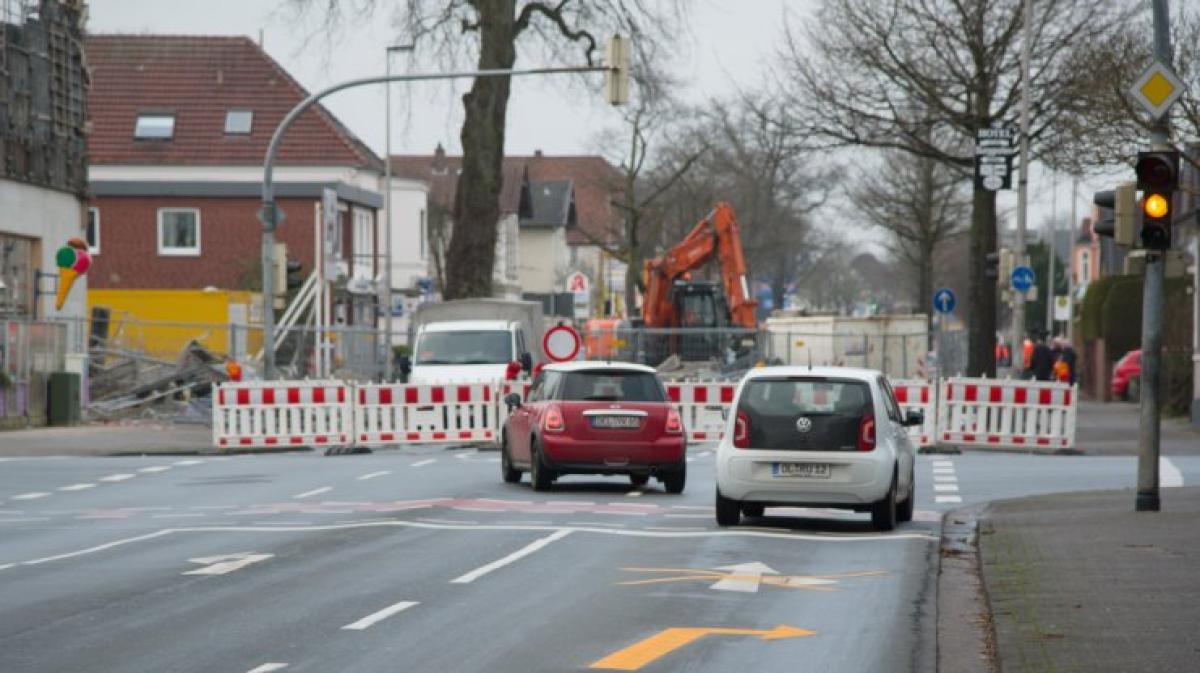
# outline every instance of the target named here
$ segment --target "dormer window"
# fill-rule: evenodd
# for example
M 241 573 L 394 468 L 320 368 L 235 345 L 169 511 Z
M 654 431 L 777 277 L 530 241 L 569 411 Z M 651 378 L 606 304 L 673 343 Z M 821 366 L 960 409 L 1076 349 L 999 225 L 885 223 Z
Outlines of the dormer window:
M 226 114 L 224 132 L 230 135 L 246 135 L 251 134 L 253 118 L 253 110 L 245 110 L 229 109 Z
M 135 139 L 171 139 L 173 135 L 175 116 L 169 113 L 146 113 L 137 115 L 134 133 Z

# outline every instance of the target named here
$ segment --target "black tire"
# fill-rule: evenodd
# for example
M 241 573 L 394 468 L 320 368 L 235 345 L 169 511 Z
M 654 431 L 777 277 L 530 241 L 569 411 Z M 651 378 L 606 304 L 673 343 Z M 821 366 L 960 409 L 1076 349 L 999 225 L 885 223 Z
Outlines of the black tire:
M 683 492 L 686 482 L 686 463 L 676 471 L 663 474 L 660 478 L 668 494 L 679 494 Z
M 899 504 L 897 511 L 897 521 L 902 522 L 910 522 L 913 516 L 915 500 L 915 475 L 910 469 L 910 488 L 908 497 Z
M 716 519 L 719 526 L 734 526 L 740 524 L 741 514 L 741 509 L 738 502 L 724 497 L 718 489 L 716 492 L 716 500 L 715 505 Z
M 552 471 L 544 464 L 540 449 L 537 442 L 533 441 L 531 444 L 530 477 L 532 488 L 536 491 L 548 491 L 553 483 L 554 475 Z
M 516 483 L 520 482 L 522 475 L 522 471 L 514 468 L 512 462 L 507 435 L 502 435 L 501 454 L 501 471 L 503 481 L 507 483 Z
M 897 480 L 894 472 L 890 487 L 882 500 L 873 504 L 871 508 L 871 518 L 873 527 L 880 531 L 891 531 L 896 527 L 898 509 L 896 500 Z
M 765 506 L 760 503 L 743 503 L 741 506 L 741 510 L 742 514 L 748 517 L 763 517 L 765 510 Z
M 638 487 L 645 486 L 649 481 L 649 475 L 643 474 L 629 474 L 628 476 L 631 484 Z

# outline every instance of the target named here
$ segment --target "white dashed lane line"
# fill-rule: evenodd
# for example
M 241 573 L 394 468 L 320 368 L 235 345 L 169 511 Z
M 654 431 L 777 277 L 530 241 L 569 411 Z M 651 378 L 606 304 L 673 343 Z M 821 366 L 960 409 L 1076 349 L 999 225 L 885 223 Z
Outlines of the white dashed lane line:
M 392 472 L 385 470 L 362 475 L 356 478 L 359 480 L 367 480 L 390 474 Z
M 78 491 L 95 488 L 97 484 L 91 483 L 79 483 L 61 487 L 56 490 L 68 492 Z
M 403 601 L 387 607 L 363 618 L 342 627 L 342 630 L 364 630 L 370 627 L 376 623 L 410 608 L 417 606 L 420 603 L 412 601 Z
M 474 570 L 452 580 L 451 583 L 458 584 L 470 583 L 483 576 L 518 560 L 541 549 L 549 544 L 566 536 L 572 532 L 568 529 L 562 529 L 537 540 L 514 552 L 502 558 Z
M 321 487 L 295 495 L 292 498 L 298 499 L 302 499 L 325 493 L 331 491 L 333 487 L 325 486 L 326 487 Z
M 134 478 L 137 475 L 129 473 L 119 473 L 99 478 L 99 481 L 109 482 L 113 483 L 123 481 Z
M 31 500 L 43 498 L 52 494 L 48 492 L 31 492 L 12 496 L 11 497 L 12 500 Z
M 419 461 L 411 464 L 410 467 L 419 468 L 436 462 L 436 459 L 427 459 L 425 460 Z
M 269 662 L 256 667 L 246 673 L 270 673 L 287 668 L 289 664 L 278 662 Z
M 138 472 L 145 473 L 156 473 L 165 471 L 171 469 L 171 466 L 161 465 L 154 466 L 150 466 L 138 469 Z

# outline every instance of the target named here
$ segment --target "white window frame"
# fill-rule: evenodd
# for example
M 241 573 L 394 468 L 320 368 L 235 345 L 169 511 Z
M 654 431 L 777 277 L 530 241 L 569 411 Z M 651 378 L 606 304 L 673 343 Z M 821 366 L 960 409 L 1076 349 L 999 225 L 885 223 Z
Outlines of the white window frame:
M 87 229 L 85 224 L 85 240 L 88 244 L 88 251 L 90 255 L 99 255 L 101 248 L 101 223 L 100 208 L 92 206 L 88 208 L 88 212 L 94 226 L 94 246 L 92 241 L 87 240 Z
M 201 253 L 201 216 L 199 208 L 177 207 L 166 207 L 157 209 L 157 223 L 156 227 L 157 237 L 157 252 L 159 256 L 178 257 L 199 257 Z M 192 248 L 165 248 L 163 244 L 164 213 L 187 212 L 194 214 L 196 231 L 196 245 Z
M 148 112 L 144 113 L 138 113 L 135 118 L 134 138 L 138 140 L 168 140 L 173 139 L 176 117 L 175 113 L 157 113 Z M 170 124 L 169 133 L 162 135 L 142 134 L 138 132 L 142 119 L 170 119 Z

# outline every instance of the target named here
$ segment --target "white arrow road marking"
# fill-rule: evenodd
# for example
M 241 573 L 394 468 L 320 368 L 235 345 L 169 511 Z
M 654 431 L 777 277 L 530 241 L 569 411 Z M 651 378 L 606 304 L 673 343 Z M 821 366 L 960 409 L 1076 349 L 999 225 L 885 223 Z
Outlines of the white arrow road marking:
M 96 486 L 94 483 L 79 483 L 57 488 L 62 491 L 79 491 L 88 489 L 93 488 Z
M 1161 457 L 1159 466 L 1160 474 L 1160 485 L 1165 488 L 1180 487 L 1184 485 L 1184 479 L 1182 473 L 1169 458 Z
M 134 478 L 137 475 L 126 473 L 119 474 L 115 474 L 106 476 L 99 479 L 100 481 L 111 482 L 118 482 Z
M 376 623 L 405 610 L 419 604 L 418 602 L 408 601 L 402 601 L 342 627 L 342 630 L 364 630 L 370 627 Z
M 714 590 L 756 593 L 759 589 L 762 575 L 766 574 L 779 575 L 778 571 L 758 561 L 714 568 L 718 570 L 730 571 L 731 577 L 718 581 L 709 587 Z
M 281 670 L 288 667 L 289 663 L 270 662 L 272 663 L 265 663 L 247 672 L 248 673 L 270 673 Z
M 206 565 L 202 568 L 183 572 L 184 575 L 223 575 L 253 564 L 272 558 L 274 554 L 256 554 L 252 552 L 243 552 L 218 556 L 189 559 L 189 562 Z
M 29 493 L 19 494 L 11 497 L 12 500 L 31 500 L 43 498 L 52 494 L 45 492 L 31 492 Z

